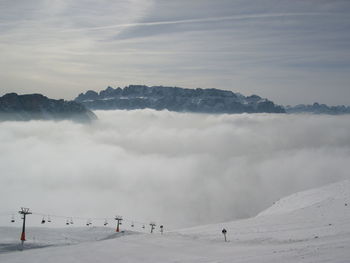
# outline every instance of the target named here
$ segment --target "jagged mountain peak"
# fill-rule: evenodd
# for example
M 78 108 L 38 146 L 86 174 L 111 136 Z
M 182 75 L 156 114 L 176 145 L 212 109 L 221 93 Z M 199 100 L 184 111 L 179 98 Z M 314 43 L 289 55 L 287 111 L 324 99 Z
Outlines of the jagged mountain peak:
M 226 90 L 222 90 L 213 88 L 207 89 L 198 88 L 194 89 L 190 89 L 177 87 L 160 86 L 130 85 L 123 88 L 115 88 L 109 87 L 99 92 L 89 90 L 85 93 L 82 93 L 74 100 L 83 104 L 90 109 L 124 109 L 124 110 L 149 108 L 159 110 L 166 110 L 182 112 L 219 113 L 255 113 L 259 112 L 280 113 L 285 113 L 283 107 L 276 105 L 271 101 L 267 99 L 263 99 L 257 95 L 253 95 L 246 97 L 238 93 Z

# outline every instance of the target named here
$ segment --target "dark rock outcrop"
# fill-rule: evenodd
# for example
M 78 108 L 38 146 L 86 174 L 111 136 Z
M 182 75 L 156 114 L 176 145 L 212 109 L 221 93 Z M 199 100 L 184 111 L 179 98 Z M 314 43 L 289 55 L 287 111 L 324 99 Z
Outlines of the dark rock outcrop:
M 167 110 L 181 112 L 220 113 L 256 113 L 260 112 L 273 113 L 284 113 L 285 111 L 283 107 L 276 105 L 271 101 L 262 98 L 256 95 L 246 97 L 240 94 L 230 91 L 215 89 L 188 89 L 173 87 L 154 86 L 150 87 L 141 85 L 131 85 L 124 88 L 117 88 L 115 89 L 110 87 L 98 93 L 94 91 L 88 91 L 79 95 L 74 101 L 81 103 L 90 109 L 97 110 L 124 109 L 122 110 L 141 109 L 148 108 L 158 110 Z
M 48 98 L 40 94 L 19 95 L 15 93 L 8 93 L 0 98 L 0 121 L 9 120 L 34 120 L 32 119 L 59 120 L 68 119 L 81 122 L 88 122 L 96 118 L 95 114 L 90 111 L 81 104 L 74 101 L 56 100 Z

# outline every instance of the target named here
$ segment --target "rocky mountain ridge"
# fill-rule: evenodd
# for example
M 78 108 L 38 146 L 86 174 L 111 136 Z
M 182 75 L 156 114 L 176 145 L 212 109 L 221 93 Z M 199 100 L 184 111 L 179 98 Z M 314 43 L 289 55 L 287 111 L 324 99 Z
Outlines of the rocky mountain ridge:
M 339 115 L 344 114 L 350 114 L 350 106 L 339 105 L 337 106 L 329 106 L 325 104 L 320 104 L 316 102 L 314 104 L 310 105 L 301 104 L 294 106 L 286 106 L 285 109 L 287 113 L 301 113 L 322 114 Z
M 81 103 L 91 110 L 104 110 L 121 109 L 125 110 L 138 109 L 143 109 L 148 108 L 158 110 L 167 110 L 181 112 L 218 113 L 258 113 L 262 112 L 271 113 L 284 113 L 285 111 L 283 107 L 276 105 L 271 101 L 260 97 L 256 95 L 246 97 L 240 94 L 225 90 L 213 89 L 188 89 L 176 87 L 153 86 L 151 87 L 143 85 L 130 85 L 123 88 L 114 88 L 110 87 L 97 93 L 97 92 L 90 90 L 85 93 L 81 93 L 74 101 Z
M 8 93 L 1 97 L 0 98 L 0 121 L 11 120 L 21 120 L 46 119 L 61 120 L 66 119 L 83 122 L 88 122 L 96 118 L 95 114 L 93 113 L 84 106 L 74 101 L 56 100 L 48 98 L 40 94 L 33 94 L 19 95 L 15 93 Z

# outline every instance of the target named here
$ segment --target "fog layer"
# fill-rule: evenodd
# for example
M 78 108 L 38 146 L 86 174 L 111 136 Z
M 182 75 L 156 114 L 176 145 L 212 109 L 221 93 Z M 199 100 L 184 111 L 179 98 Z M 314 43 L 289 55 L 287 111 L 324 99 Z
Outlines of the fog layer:
M 7 122 L 0 123 L 0 213 L 17 210 L 22 206 L 27 206 L 38 212 L 71 216 L 102 217 L 120 214 L 127 218 L 143 221 L 155 220 L 171 227 L 178 227 L 222 221 L 253 216 L 283 196 L 302 190 L 349 178 L 350 144 L 350 116 L 281 115 L 265 114 L 220 115 L 190 114 L 148 110 L 129 111 L 96 111 L 99 120 L 89 125 L 77 124 L 69 121 L 53 122 L 49 121 Z M 0 223 L 5 223 L 9 218 L 0 217 Z

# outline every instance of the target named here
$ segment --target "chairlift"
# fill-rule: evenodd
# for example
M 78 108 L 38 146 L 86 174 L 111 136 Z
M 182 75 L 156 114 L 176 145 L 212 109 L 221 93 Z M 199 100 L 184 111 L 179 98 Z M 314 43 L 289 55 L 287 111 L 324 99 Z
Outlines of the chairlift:
M 109 225 L 108 224 L 107 218 L 106 220 L 105 218 L 104 225 L 105 226 Z
M 11 223 L 14 223 L 15 222 L 15 218 L 13 214 L 11 217 Z
M 45 224 L 46 220 L 45 222 L 45 217 L 43 217 L 41 221 L 41 224 Z
M 73 219 L 72 217 L 70 220 L 70 224 L 74 224 Z
M 49 215 L 47 221 L 49 223 L 51 223 L 51 219 Z
M 132 221 L 131 227 L 134 227 L 134 223 Z
M 66 225 L 69 225 L 69 220 L 67 218 L 66 223 Z
M 143 225 L 142 228 L 145 229 L 145 225 Z

